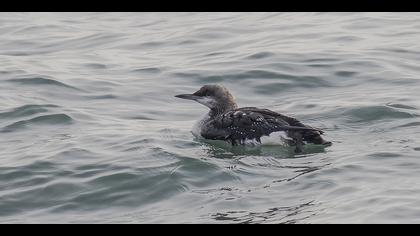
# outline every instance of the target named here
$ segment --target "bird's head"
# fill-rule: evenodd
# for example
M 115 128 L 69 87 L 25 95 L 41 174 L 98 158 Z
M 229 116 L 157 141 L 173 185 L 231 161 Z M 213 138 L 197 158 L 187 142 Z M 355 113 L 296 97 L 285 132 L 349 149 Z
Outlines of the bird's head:
M 220 85 L 205 85 L 199 89 L 199 90 L 192 94 L 182 94 L 174 96 L 176 97 L 195 101 L 208 107 L 213 111 L 218 113 L 237 108 L 235 100 L 231 93 L 224 87 Z

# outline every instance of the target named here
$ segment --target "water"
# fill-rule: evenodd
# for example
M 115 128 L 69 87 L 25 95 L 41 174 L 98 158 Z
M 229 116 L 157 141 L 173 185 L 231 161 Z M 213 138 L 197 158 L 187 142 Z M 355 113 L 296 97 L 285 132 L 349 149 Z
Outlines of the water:
M 420 223 L 420 144 L 418 140 L 419 119 L 420 53 L 420 13 L 0 13 L 0 223 Z M 194 123 L 206 112 L 206 108 L 198 104 L 174 98 L 176 94 L 193 92 L 207 83 L 220 83 L 231 90 L 240 105 L 265 107 L 295 117 L 308 124 L 326 130 L 325 138 L 335 143 L 327 149 L 309 147 L 303 155 L 295 155 L 287 148 L 268 146 L 248 150 L 195 139 L 191 132 Z

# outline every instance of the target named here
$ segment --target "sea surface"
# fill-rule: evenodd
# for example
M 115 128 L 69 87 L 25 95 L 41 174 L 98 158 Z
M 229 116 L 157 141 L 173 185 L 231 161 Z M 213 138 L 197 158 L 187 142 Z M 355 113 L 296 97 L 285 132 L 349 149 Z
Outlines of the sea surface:
M 303 223 L 420 223 L 420 13 L 228 13 L 4 13 L 0 14 L 0 223 Z M 207 112 L 207 108 L 197 103 L 179 99 L 173 95 L 195 92 L 204 84 L 221 84 L 231 90 L 240 106 L 254 106 L 266 108 L 297 118 L 304 123 L 324 130 L 326 139 L 334 143 L 329 148 L 307 147 L 304 153 L 297 155 L 289 147 L 270 145 L 250 149 L 203 141 L 195 138 L 191 132 L 194 123 Z

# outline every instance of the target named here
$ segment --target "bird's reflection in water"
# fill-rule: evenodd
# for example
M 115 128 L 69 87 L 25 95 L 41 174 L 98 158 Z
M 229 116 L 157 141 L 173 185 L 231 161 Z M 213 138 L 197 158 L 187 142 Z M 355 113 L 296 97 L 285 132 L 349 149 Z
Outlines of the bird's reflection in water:
M 303 153 L 297 155 L 294 151 L 294 148 L 286 145 L 265 145 L 243 146 L 233 146 L 227 142 L 215 140 L 199 140 L 203 145 L 205 151 L 208 155 L 208 157 L 217 158 L 237 158 L 243 156 L 271 156 L 277 158 L 298 158 L 307 157 L 314 154 L 321 153 L 325 153 L 325 146 L 319 145 L 314 145 L 310 144 L 305 146 Z
M 246 188 L 236 187 L 231 188 L 227 187 L 216 189 L 210 189 L 192 192 L 203 194 L 224 194 L 227 192 L 234 192 L 241 196 L 246 193 L 258 191 L 274 187 L 278 187 L 282 184 L 296 179 L 302 176 L 318 171 L 331 164 L 328 159 L 322 158 L 309 158 L 320 153 L 325 153 L 325 147 L 317 145 L 306 145 L 304 154 L 295 154 L 293 147 L 277 145 L 237 146 L 232 146 L 228 143 L 220 141 L 206 140 L 201 142 L 208 158 L 229 159 L 234 162 L 236 167 L 232 171 L 239 170 L 236 174 L 256 174 L 259 176 L 264 176 L 264 170 L 271 172 L 266 176 L 270 179 L 263 184 L 256 186 L 247 186 Z M 271 207 L 266 210 L 261 211 L 237 210 L 227 210 L 224 212 L 218 212 L 210 216 L 215 220 L 230 223 L 298 223 L 314 215 L 318 212 L 313 200 L 289 206 Z M 278 176 L 272 175 L 277 172 Z

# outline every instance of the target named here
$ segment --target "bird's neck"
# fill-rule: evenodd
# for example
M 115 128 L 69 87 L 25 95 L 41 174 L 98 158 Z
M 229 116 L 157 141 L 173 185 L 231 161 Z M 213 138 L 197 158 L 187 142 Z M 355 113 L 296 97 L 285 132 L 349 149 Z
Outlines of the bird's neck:
M 218 106 L 216 106 L 210 109 L 209 114 L 208 114 L 210 118 L 213 117 L 215 117 L 224 113 L 238 108 L 237 104 L 233 102 L 232 102 Z

